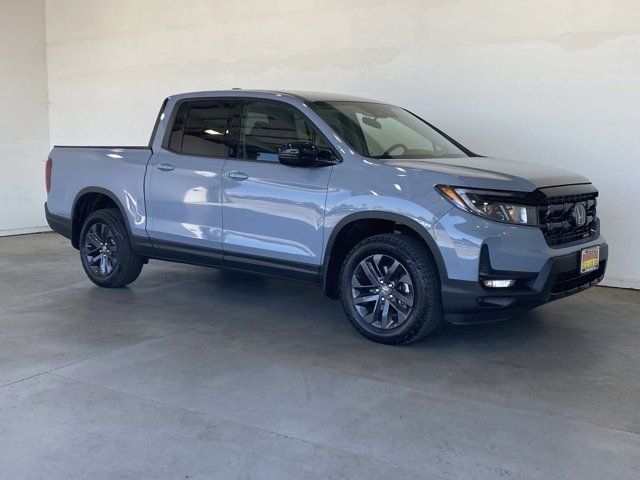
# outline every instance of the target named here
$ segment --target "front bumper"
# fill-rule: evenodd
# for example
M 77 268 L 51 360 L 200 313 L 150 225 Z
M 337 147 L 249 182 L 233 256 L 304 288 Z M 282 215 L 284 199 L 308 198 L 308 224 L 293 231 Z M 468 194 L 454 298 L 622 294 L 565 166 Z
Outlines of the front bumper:
M 600 235 L 598 222 L 596 235 L 587 241 L 555 247 L 548 246 L 541 231 L 535 227 L 509 225 L 487 220 L 457 209 L 453 209 L 436 223 L 433 231 L 446 271 L 441 277 L 442 297 L 446 319 L 452 323 L 469 323 L 499 320 L 559 298 L 579 292 L 600 282 L 604 275 L 608 257 L 608 246 Z M 579 273 L 580 250 L 600 245 L 600 264 L 598 270 L 583 275 Z M 509 288 L 485 288 L 479 281 L 484 278 L 491 279 L 517 279 L 516 284 Z
M 600 244 L 600 264 L 597 270 L 584 274 L 579 274 L 580 251 L 551 258 L 547 261 L 539 273 L 526 274 L 522 272 L 515 286 L 507 289 L 492 289 L 483 287 L 479 281 L 449 280 L 442 284 L 442 297 L 447 321 L 454 323 L 473 323 L 499 320 L 512 316 L 517 313 L 528 310 L 548 302 L 577 293 L 597 284 L 601 281 L 605 273 L 608 256 L 608 244 Z M 502 278 L 513 277 L 513 272 L 494 271 L 494 278 Z

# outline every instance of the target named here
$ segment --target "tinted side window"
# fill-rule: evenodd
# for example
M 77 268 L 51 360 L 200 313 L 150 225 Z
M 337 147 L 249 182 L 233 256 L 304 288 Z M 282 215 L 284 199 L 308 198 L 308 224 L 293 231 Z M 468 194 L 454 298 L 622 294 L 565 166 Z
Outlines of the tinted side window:
M 190 107 L 188 111 L 182 142 L 181 152 L 185 154 L 202 155 L 218 157 L 225 157 L 227 153 L 228 135 L 228 124 L 232 106 L 230 102 L 221 100 L 190 101 Z
M 180 152 L 182 147 L 182 143 L 184 128 L 185 123 L 190 104 L 189 102 L 184 102 L 180 107 L 177 113 L 172 127 L 171 132 L 169 139 L 169 149 L 176 152 Z
M 260 101 L 252 101 L 245 104 L 241 121 L 239 140 L 239 158 L 276 161 L 279 148 L 288 143 L 305 142 L 314 142 L 314 130 L 301 113 L 294 108 L 283 103 Z

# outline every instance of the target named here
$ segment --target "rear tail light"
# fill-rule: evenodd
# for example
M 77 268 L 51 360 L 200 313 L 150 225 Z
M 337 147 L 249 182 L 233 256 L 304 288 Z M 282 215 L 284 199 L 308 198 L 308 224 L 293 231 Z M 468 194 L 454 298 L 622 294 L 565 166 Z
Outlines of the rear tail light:
M 52 158 L 48 158 L 46 163 L 45 170 L 45 180 L 46 190 L 47 194 L 49 194 L 51 187 L 52 162 Z

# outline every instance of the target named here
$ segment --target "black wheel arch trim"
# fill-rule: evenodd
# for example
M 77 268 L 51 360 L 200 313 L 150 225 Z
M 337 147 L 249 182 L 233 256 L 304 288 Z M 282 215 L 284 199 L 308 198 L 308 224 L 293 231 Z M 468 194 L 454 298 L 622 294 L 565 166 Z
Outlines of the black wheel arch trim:
M 150 244 L 150 240 L 145 236 L 134 236 L 131 229 L 128 216 L 124 207 L 116 194 L 109 190 L 102 187 L 94 186 L 90 186 L 82 189 L 77 193 L 72 204 L 70 236 L 74 248 L 78 249 L 78 240 L 74 240 L 74 238 L 79 238 L 79 231 L 77 237 L 74 230 L 76 209 L 78 202 L 84 195 L 91 194 L 100 194 L 105 196 L 112 200 L 116 205 L 120 212 L 127 231 L 128 236 L 131 240 L 132 245 L 135 249 L 137 245 L 143 245 Z
M 322 266 L 323 284 L 324 291 L 328 292 L 328 281 L 329 265 L 334 246 L 336 239 L 342 230 L 354 222 L 360 220 L 387 220 L 410 229 L 420 236 L 427 246 L 435 261 L 438 270 L 438 274 L 442 282 L 448 279 L 445 262 L 435 241 L 426 228 L 416 221 L 406 216 L 397 213 L 385 211 L 362 211 L 350 214 L 342 218 L 333 228 L 326 247 Z

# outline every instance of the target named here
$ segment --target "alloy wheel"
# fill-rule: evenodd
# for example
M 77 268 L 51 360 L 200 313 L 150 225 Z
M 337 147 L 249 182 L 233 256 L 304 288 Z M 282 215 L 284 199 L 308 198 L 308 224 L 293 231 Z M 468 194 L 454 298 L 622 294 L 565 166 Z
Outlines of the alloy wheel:
M 351 281 L 353 302 L 356 310 L 362 321 L 375 327 L 386 330 L 398 327 L 406 321 L 412 311 L 414 302 L 414 289 L 412 280 L 405 266 L 398 260 L 389 255 L 383 254 L 374 254 L 363 259 L 355 268 Z
M 98 276 L 105 277 L 111 274 L 116 267 L 117 259 L 117 246 L 115 238 L 108 226 L 102 223 L 94 223 L 86 234 L 83 249 L 83 253 L 87 265 L 92 272 Z

